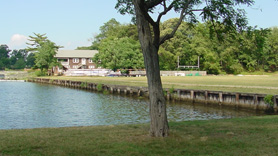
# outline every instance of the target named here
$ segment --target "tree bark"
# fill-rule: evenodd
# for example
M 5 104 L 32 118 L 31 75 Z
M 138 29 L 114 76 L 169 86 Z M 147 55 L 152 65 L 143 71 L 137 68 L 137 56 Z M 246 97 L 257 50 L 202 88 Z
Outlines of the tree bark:
M 138 28 L 139 39 L 143 53 L 145 66 L 147 75 L 149 94 L 150 104 L 149 108 L 150 112 L 150 117 L 151 121 L 150 126 L 150 135 L 156 137 L 164 137 L 168 136 L 169 131 L 168 120 L 167 122 L 166 104 L 161 81 L 159 65 L 159 59 L 158 55 L 159 45 L 153 42 L 152 33 L 150 26 L 150 24 L 144 15 L 144 8 L 142 8 L 142 3 L 145 1 L 137 0 L 132 0 L 135 7 L 136 17 L 137 28 Z

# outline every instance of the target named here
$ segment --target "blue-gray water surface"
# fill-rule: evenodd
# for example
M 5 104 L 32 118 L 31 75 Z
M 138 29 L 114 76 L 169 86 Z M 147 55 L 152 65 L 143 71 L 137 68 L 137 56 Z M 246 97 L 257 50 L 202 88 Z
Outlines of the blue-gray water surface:
M 103 125 L 126 124 L 141 123 L 145 123 L 149 122 L 148 101 L 144 99 L 133 98 L 117 95 L 106 95 L 94 92 L 73 89 L 50 85 L 45 85 L 33 83 L 15 82 L 0 82 L 0 129 L 22 129 L 31 128 L 54 127 L 65 127 L 80 126 Z M 178 104 L 170 103 L 167 105 L 168 119 L 170 121 L 201 120 L 241 117 L 256 115 L 254 112 L 246 112 L 228 109 L 223 109 L 212 107 L 180 103 Z

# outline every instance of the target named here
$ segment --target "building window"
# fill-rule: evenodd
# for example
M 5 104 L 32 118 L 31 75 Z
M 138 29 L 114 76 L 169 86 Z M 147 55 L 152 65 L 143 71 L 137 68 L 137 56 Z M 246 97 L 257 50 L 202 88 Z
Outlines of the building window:
M 92 65 L 93 66 L 89 66 L 89 69 L 94 69 L 96 67 Z
M 74 58 L 73 61 L 73 63 L 79 63 L 79 58 Z
M 73 68 L 74 69 L 78 69 L 78 66 L 74 65 Z
M 68 62 L 68 59 L 58 59 L 59 62 Z
M 91 59 L 89 59 L 89 63 L 93 63 L 93 60 Z

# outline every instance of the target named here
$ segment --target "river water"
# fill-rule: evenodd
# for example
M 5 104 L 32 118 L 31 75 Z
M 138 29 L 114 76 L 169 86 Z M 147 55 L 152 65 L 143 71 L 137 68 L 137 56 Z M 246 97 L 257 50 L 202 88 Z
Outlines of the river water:
M 117 95 L 106 95 L 98 93 L 61 87 L 57 86 L 23 82 L 0 82 L 0 129 L 22 129 L 31 128 L 54 127 L 88 126 L 95 125 L 135 124 L 136 123 L 145 123 L 150 122 L 148 110 L 148 100 L 144 99 L 134 98 Z M 167 103 L 168 121 L 202 120 L 228 118 L 259 115 L 254 112 L 236 111 L 238 110 L 227 109 L 182 103 Z

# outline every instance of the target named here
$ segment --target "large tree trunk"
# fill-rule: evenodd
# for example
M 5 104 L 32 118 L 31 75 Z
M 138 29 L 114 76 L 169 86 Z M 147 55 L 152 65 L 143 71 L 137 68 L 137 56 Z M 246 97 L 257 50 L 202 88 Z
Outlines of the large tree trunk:
M 138 26 L 139 39 L 143 53 L 148 82 L 149 95 L 150 103 L 150 117 L 151 121 L 150 128 L 150 135 L 156 137 L 164 137 L 168 136 L 169 127 L 168 125 L 166 109 L 166 103 L 164 95 L 161 81 L 159 65 L 158 50 L 159 46 L 153 43 L 152 35 L 149 23 L 144 16 L 142 11 L 140 7 L 140 0 L 133 0 L 134 6 L 135 6 L 136 16 L 137 28 Z

